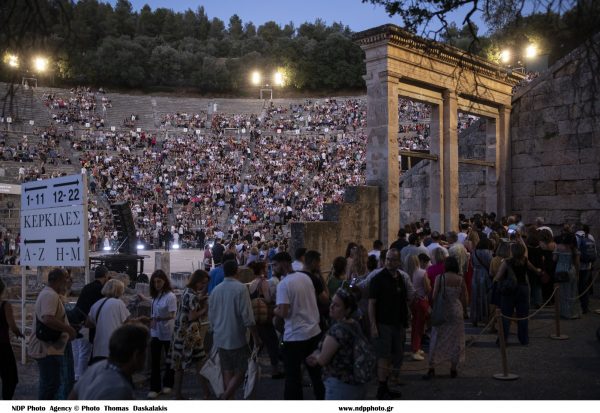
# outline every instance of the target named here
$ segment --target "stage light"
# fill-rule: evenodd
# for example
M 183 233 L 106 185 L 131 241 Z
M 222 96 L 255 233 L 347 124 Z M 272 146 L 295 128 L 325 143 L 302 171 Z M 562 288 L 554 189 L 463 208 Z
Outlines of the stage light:
M 180 245 L 176 243 L 172 245 L 173 249 L 179 249 L 180 247 Z
M 252 84 L 257 86 L 260 85 L 262 78 L 262 77 L 259 71 L 254 71 L 251 76 L 251 78 Z
M 502 63 L 507 64 L 510 62 L 511 58 L 511 51 L 508 49 L 504 49 L 500 54 L 500 58 L 502 62 Z
M 136 249 L 139 250 L 143 250 L 145 249 L 143 244 L 137 244 Z
M 106 246 L 102 248 L 104 249 L 102 250 L 107 251 L 111 251 L 111 247 L 110 246 Z

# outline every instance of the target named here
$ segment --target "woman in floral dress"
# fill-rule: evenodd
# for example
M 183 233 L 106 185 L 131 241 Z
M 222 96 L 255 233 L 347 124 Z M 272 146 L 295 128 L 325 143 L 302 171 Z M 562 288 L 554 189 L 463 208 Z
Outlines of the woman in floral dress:
M 448 257 L 445 262 L 445 273 L 436 279 L 433 294 L 433 306 L 441 293 L 444 295 L 443 307 L 446 321 L 442 324 L 433 327 L 429 352 L 429 371 L 422 379 L 432 379 L 435 375 L 435 367 L 440 364 L 449 361 L 451 365 L 450 374 L 452 378 L 457 377 L 457 367 L 460 362 L 464 362 L 465 356 L 465 336 L 463 314 L 463 309 L 467 304 L 467 291 L 464 279 L 458 274 L 460 270 L 458 262 L 455 257 Z
M 184 371 L 191 367 L 200 367 L 199 363 L 205 359 L 205 355 L 201 322 L 207 315 L 207 296 L 206 291 L 209 279 L 208 273 L 202 270 L 196 270 L 190 277 L 181 298 L 175 318 L 175 325 L 171 347 L 171 365 L 175 373 L 174 389 L 176 399 L 183 399 L 181 391 Z M 203 393 L 206 397 L 209 393 L 205 382 L 201 379 Z

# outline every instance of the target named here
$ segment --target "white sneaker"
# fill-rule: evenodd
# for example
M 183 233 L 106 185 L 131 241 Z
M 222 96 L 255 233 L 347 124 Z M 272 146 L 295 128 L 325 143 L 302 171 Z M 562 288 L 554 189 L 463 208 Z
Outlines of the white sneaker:
M 421 349 L 420 349 L 416 352 L 419 354 L 423 356 L 425 355 L 425 352 Z
M 415 353 L 413 353 L 412 358 L 413 360 L 418 361 L 423 361 L 424 359 L 424 357 L 420 354 L 417 352 Z
M 167 395 L 171 394 L 172 390 L 172 388 L 168 387 L 164 387 L 161 392 L 162 394 Z
M 159 395 L 159 393 L 152 391 L 151 391 L 147 394 L 147 398 L 150 399 L 156 399 Z

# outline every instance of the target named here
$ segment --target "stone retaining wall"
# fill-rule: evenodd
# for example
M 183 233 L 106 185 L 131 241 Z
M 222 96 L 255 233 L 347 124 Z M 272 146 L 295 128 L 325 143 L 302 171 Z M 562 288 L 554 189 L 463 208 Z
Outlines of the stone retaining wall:
M 559 61 L 543 75 L 515 95 L 511 116 L 512 166 L 512 210 L 522 213 L 524 222 L 531 222 L 538 216 L 544 217 L 549 225 L 557 227 L 564 223 L 587 222 L 592 228 L 592 232 L 597 238 L 600 233 L 600 78 L 600 69 L 597 55 L 583 47 Z M 595 38 L 600 43 L 600 35 Z
M 330 270 L 334 258 L 344 254 L 348 243 L 355 242 L 363 245 L 368 251 L 372 248 L 373 241 L 379 238 L 379 188 L 374 186 L 347 187 L 344 196 L 344 204 L 325 204 L 324 209 L 324 220 L 316 222 L 305 222 L 291 223 L 291 237 L 288 251 L 293 255 L 296 248 L 304 247 L 310 250 L 313 249 L 321 253 L 321 265 L 323 272 Z

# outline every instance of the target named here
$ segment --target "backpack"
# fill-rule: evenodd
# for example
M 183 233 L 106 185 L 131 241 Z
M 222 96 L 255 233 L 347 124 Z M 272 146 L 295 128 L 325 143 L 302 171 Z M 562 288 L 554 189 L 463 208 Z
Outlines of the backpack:
M 374 350 L 370 343 L 360 330 L 360 326 L 352 327 L 342 322 L 339 324 L 353 335 L 353 373 L 354 381 L 359 384 L 369 383 L 375 376 L 377 360 Z
M 593 263 L 597 258 L 597 252 L 595 242 L 587 236 L 578 236 L 578 247 L 581 254 L 580 257 L 580 261 L 583 263 Z

